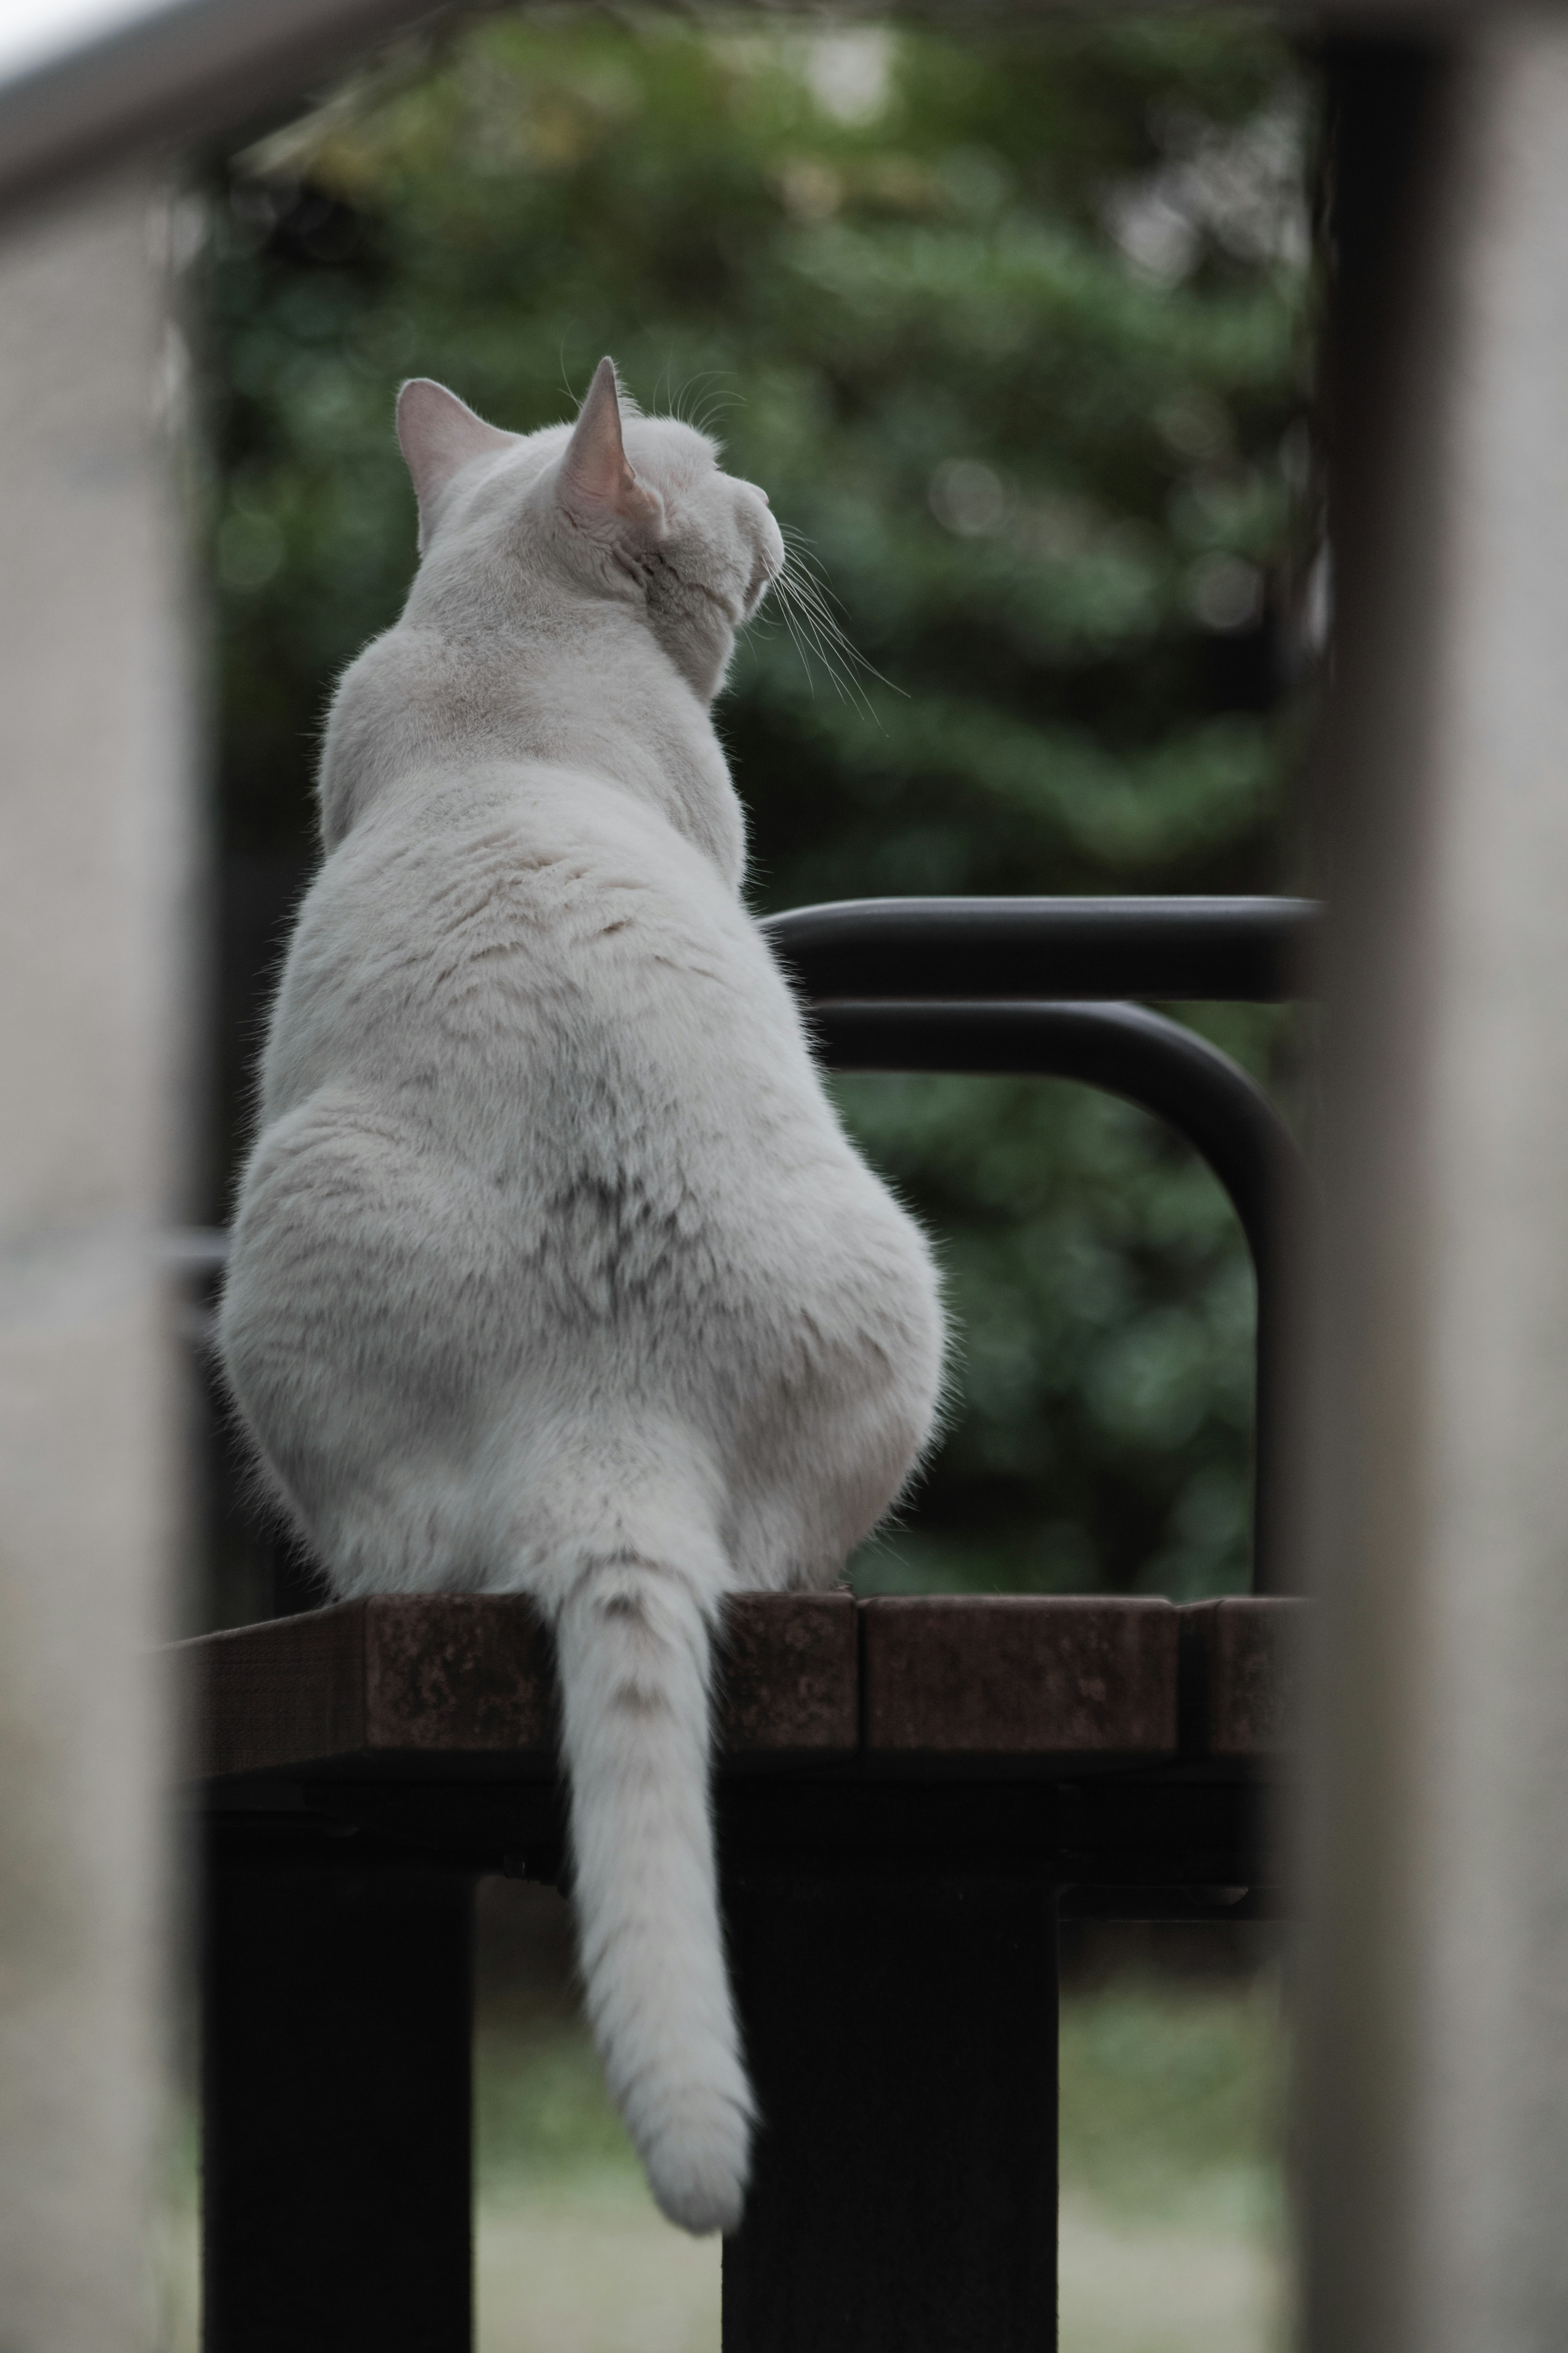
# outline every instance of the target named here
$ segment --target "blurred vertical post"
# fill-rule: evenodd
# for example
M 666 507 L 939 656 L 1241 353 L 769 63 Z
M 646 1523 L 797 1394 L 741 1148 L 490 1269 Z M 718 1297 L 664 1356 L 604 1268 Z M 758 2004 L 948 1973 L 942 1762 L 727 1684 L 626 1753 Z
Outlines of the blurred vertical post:
M 109 2353 L 150 2344 L 148 2208 L 158 2135 L 166 1887 L 161 1814 L 166 1778 L 164 1714 L 153 1646 L 165 1630 L 170 1554 L 179 1503 L 176 1385 L 157 1234 L 182 1202 L 193 834 L 188 687 L 167 424 L 171 347 L 165 298 L 167 214 L 151 172 L 137 166 L 0 219 L 0 2346 L 40 2353 Z
M 1308 1915 L 1302 2050 L 1307 2342 L 1313 2353 L 1516 2353 L 1568 2342 L 1568 21 L 1497 9 L 1430 46 L 1346 43 L 1333 60 L 1335 285 L 1331 413 L 1338 664 L 1328 786 L 1332 943 L 1329 977 L 1329 1238 L 1321 1276 L 1313 1540 L 1320 1611 L 1308 1762 Z

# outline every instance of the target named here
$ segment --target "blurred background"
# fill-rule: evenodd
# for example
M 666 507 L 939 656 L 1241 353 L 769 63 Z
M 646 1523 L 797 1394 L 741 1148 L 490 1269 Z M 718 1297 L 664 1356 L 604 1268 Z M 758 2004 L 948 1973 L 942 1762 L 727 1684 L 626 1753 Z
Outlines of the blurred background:
M 391 427 L 397 383 L 432 374 L 497 423 L 522 432 L 569 415 L 606 350 L 638 402 L 709 425 L 734 470 L 762 484 L 837 623 L 814 648 L 775 615 L 744 643 L 720 719 L 752 822 L 757 908 L 879 893 L 1288 892 L 1313 886 L 1297 792 L 1327 610 L 1312 449 L 1312 65 L 1250 16 L 1194 15 L 942 30 L 577 8 L 471 16 L 378 58 L 310 110 L 205 161 L 179 207 L 206 472 L 195 485 L 218 680 L 214 727 L 222 885 L 209 1217 L 226 1218 L 271 977 L 316 855 L 310 776 L 333 676 L 398 611 L 414 564 L 414 507 Z M 951 1431 L 902 1521 L 852 1564 L 858 1590 L 1150 1591 L 1185 1599 L 1243 1588 L 1247 1574 L 1253 1286 L 1241 1235 L 1221 1191 L 1184 1145 L 1134 1109 L 1060 1082 L 858 1076 L 835 1082 L 848 1124 L 938 1237 L 961 1344 Z M 1265 1929 L 1076 1931 L 1064 2019 L 1064 2353 L 1264 2353 L 1280 2329 L 1277 1993 Z M 495 1886 L 485 1900 L 481 2280 L 485 2353 L 714 2353 L 718 2253 L 668 2234 L 647 2205 L 574 2018 L 563 1911 L 550 1893 Z M 250 1512 L 215 1407 L 208 1431 L 207 1542 L 192 1630 L 309 1603 L 311 1582 Z M 1310 1121 L 1302 1017 L 1285 1008 L 1173 1007 L 1259 1076 L 1297 1122 Z M 171 2225 L 169 2343 L 193 2343 L 184 2192 Z

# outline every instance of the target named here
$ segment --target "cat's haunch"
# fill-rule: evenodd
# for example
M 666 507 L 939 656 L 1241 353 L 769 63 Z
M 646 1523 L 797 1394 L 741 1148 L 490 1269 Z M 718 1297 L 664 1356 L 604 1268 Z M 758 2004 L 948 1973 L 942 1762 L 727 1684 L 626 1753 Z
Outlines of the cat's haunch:
M 603 361 L 575 423 L 515 437 L 426 379 L 404 386 L 397 427 L 418 501 L 421 561 L 402 617 L 347 670 L 331 706 L 319 781 L 325 862 L 302 907 L 272 1015 L 219 1330 L 228 1379 L 264 1468 L 339 1595 L 476 1590 L 532 1594 L 556 1630 L 581 1957 L 589 2013 L 608 2080 L 665 2213 L 691 2231 L 732 2230 L 742 2211 L 753 2111 L 722 1954 L 709 1790 L 712 1630 L 727 1593 L 825 1588 L 897 1498 L 931 1436 L 941 1383 L 943 1323 L 927 1242 L 847 1139 L 826 1097 L 795 1001 L 743 901 L 744 821 L 709 712 L 742 628 L 782 570 L 784 545 L 763 493 L 721 471 L 713 442 L 683 422 L 633 412 Z

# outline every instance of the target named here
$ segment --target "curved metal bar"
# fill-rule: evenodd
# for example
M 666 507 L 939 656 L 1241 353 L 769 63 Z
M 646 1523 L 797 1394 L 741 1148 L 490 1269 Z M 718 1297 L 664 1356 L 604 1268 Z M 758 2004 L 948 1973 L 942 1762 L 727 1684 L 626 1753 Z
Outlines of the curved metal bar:
M 836 1070 L 1027 1074 L 1082 1080 L 1141 1105 L 1183 1134 L 1214 1170 L 1237 1210 L 1261 1281 L 1273 1275 L 1278 1244 L 1275 1207 L 1278 1191 L 1304 1173 L 1298 1149 L 1266 1094 L 1232 1059 L 1181 1024 L 1144 1008 L 1122 1003 L 919 1003 L 859 1001 L 816 1003 L 809 1015 L 827 1063 Z
M 1299 1149 L 1263 1091 L 1226 1055 L 1181 1025 L 1144 1008 L 1121 1003 L 926 1003 L 860 1001 L 818 1003 L 811 1016 L 826 1061 L 835 1070 L 1037 1075 L 1078 1080 L 1117 1094 L 1158 1116 L 1188 1139 L 1217 1176 L 1235 1208 L 1251 1251 L 1257 1281 L 1256 1409 L 1254 1451 L 1253 1590 L 1279 1591 L 1279 1432 L 1280 1292 L 1289 1240 L 1311 1198 L 1312 1180 Z
M 815 999 L 1098 999 L 1135 997 L 1275 1001 L 1310 993 L 1310 966 L 1321 913 L 1313 901 L 1272 898 L 973 898 L 850 900 L 790 911 L 767 919 L 761 928 L 805 993 Z

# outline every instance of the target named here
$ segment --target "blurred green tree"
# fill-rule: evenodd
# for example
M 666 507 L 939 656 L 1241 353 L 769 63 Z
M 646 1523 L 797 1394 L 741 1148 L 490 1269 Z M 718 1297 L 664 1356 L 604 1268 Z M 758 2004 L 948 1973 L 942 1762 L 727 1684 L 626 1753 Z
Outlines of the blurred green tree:
M 879 892 L 1271 890 L 1300 881 L 1289 796 L 1312 617 L 1306 424 L 1311 301 L 1302 182 L 1311 90 L 1275 33 L 1233 16 L 1037 25 L 956 38 L 927 28 L 559 11 L 489 17 L 391 58 L 211 174 L 203 357 L 217 462 L 212 546 L 222 659 L 222 818 L 231 888 L 226 1154 L 233 1155 L 260 976 L 310 853 L 312 739 L 333 674 L 398 609 L 413 564 L 413 507 L 390 427 L 397 380 L 434 374 L 497 422 L 523 431 L 568 414 L 604 350 L 646 407 L 677 406 L 722 435 L 732 469 L 760 482 L 844 626 L 805 649 L 776 616 L 744 646 L 721 719 L 752 820 L 758 906 Z M 1251 1278 L 1229 1208 L 1184 1149 L 1129 1107 L 1057 1083 L 887 1078 L 838 1082 L 851 1124 L 941 1236 L 961 1335 L 949 1436 L 903 1525 L 857 1565 L 859 1584 L 1223 1591 L 1246 1577 Z M 1194 1016 L 1266 1075 L 1289 1061 L 1290 1023 L 1250 1008 Z

